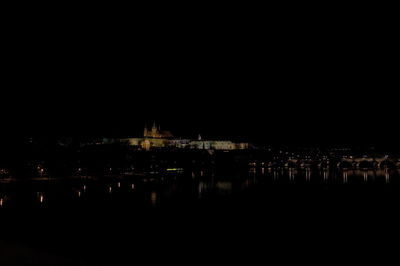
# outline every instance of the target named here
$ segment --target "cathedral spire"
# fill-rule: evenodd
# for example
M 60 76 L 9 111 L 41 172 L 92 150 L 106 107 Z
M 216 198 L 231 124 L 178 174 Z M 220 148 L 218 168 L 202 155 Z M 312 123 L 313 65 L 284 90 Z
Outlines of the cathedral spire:
M 156 122 L 154 120 L 153 126 L 151 130 L 151 137 L 156 138 L 158 137 L 158 131 L 156 126 Z

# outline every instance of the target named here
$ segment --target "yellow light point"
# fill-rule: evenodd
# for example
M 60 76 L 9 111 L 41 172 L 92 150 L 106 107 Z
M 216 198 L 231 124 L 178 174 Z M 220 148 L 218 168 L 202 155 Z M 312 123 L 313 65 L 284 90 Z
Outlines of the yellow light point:
M 109 189 L 109 193 L 112 193 L 112 187 L 110 185 Z
M 122 187 L 121 186 L 121 183 L 119 181 L 118 183 L 118 188 Z
M 170 171 L 183 171 L 183 168 L 168 168 L 165 170 Z
M 151 202 L 154 206 L 156 204 L 157 198 L 157 193 L 153 191 L 151 194 Z
M 132 183 L 131 188 L 134 189 L 135 187 L 134 183 L 133 185 Z
M 2 197 L 0 200 L 0 207 L 2 207 L 4 203 L 4 201 Z
M 44 199 L 44 196 L 42 195 L 41 194 L 39 199 L 40 203 L 43 203 Z

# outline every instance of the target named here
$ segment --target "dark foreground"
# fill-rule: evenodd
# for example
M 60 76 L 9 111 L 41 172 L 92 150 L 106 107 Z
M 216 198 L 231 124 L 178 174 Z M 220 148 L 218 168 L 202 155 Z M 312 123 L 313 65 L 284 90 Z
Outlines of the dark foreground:
M 158 265 L 162 264 L 183 265 L 229 265 L 233 264 L 256 265 L 271 263 L 278 265 L 288 262 L 299 263 L 303 262 L 320 264 L 371 261 L 375 258 L 381 265 L 387 260 L 397 259 L 394 252 L 398 246 L 400 179 L 398 170 L 343 171 L 305 170 L 266 170 L 255 173 L 212 173 L 208 171 L 182 174 L 174 173 L 147 177 L 103 178 L 67 178 L 56 180 L 4 180 L 0 185 L 0 216 L 1 222 L 0 265 Z

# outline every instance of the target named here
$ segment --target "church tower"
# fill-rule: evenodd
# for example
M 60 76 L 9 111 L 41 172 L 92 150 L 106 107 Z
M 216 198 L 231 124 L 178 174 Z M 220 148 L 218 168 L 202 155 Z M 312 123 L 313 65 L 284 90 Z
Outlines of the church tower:
M 158 134 L 157 135 L 158 132 L 155 121 L 154 122 L 151 130 L 151 134 L 153 138 L 156 138 Z

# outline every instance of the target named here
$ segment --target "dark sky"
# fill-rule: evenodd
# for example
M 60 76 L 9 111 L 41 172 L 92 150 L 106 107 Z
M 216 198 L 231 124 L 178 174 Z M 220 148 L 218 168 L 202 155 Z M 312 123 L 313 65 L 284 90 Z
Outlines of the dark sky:
M 57 27 L 45 23 L 45 27 L 36 28 L 26 24 L 7 41 L 7 48 L 3 48 L 3 55 L 6 59 L 3 73 L 5 94 L 1 100 L 2 135 L 103 135 L 112 136 L 141 134 L 144 122 L 160 121 L 163 127 L 183 136 L 202 134 L 211 138 L 237 138 L 276 144 L 379 144 L 390 145 L 398 141 L 398 101 L 394 91 L 398 88 L 398 54 L 393 34 L 372 22 L 360 24 L 356 21 L 284 20 L 266 20 L 250 22 L 223 20 L 217 22 L 187 21 L 143 21 L 131 24 L 87 23 L 80 25 L 67 24 Z

